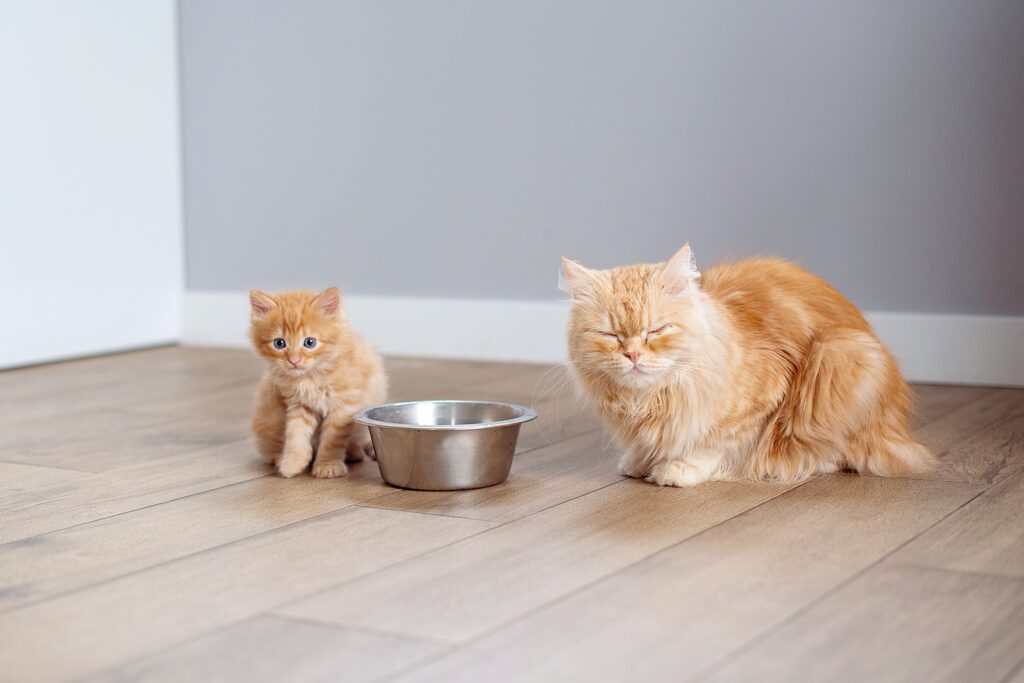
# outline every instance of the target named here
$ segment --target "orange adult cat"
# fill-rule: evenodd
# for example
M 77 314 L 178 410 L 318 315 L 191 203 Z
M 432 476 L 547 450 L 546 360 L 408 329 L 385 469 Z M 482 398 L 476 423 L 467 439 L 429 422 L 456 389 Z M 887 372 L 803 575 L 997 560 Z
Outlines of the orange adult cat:
M 380 356 L 366 341 L 350 328 L 341 309 L 338 289 L 330 288 L 319 294 L 307 291 L 284 292 L 273 296 L 254 290 L 250 291 L 251 315 L 250 337 L 258 353 L 268 361 L 268 368 L 260 383 L 252 426 L 259 451 L 285 477 L 292 477 L 304 471 L 313 459 L 312 475 L 325 478 L 343 476 L 347 471 L 345 460 L 357 461 L 373 452 L 366 427 L 355 425 L 352 418 L 360 410 L 383 401 L 386 393 L 386 380 Z
M 626 448 L 619 471 L 662 485 L 695 485 L 708 480 L 758 480 L 791 481 L 848 468 L 863 473 L 892 476 L 927 470 L 935 457 L 912 437 L 908 424 L 911 396 L 896 363 L 854 305 L 824 281 L 792 263 L 776 259 L 752 259 L 711 269 L 701 278 L 687 244 L 663 265 L 639 264 L 599 272 L 563 258 L 563 288 L 573 296 L 568 340 L 571 362 L 582 386 Z

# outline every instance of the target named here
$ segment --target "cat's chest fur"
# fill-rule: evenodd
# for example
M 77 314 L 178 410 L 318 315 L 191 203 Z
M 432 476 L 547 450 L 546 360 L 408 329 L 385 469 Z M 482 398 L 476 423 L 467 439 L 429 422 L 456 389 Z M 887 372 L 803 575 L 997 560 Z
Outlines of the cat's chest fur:
M 283 387 L 279 386 L 279 390 L 287 403 L 300 405 L 322 416 L 327 415 L 338 401 L 331 386 L 323 382 L 310 379 L 303 379 L 290 383 Z
M 716 416 L 711 398 L 692 388 L 672 387 L 646 394 L 629 395 L 624 392 L 602 402 L 601 411 L 616 428 L 623 440 L 628 444 L 646 449 L 675 451 L 690 445 L 705 441 L 716 425 Z

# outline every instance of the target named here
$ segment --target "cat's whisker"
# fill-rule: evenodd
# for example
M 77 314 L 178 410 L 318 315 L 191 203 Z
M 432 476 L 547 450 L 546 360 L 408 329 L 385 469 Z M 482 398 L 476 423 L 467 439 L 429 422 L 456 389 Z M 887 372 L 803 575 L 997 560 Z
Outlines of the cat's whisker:
M 543 401 L 549 400 L 554 395 L 555 400 L 548 412 L 553 412 L 555 419 L 553 424 L 560 424 L 560 405 L 557 399 L 561 394 L 564 387 L 570 384 L 573 380 L 567 363 L 559 363 L 546 370 L 536 382 L 533 389 L 531 401 L 535 408 Z M 547 444 L 553 443 L 558 435 L 553 434 L 547 421 L 541 421 L 541 436 Z M 559 372 L 564 373 L 562 377 L 557 376 Z
M 560 363 L 550 368 L 542 374 L 535 384 L 532 394 L 532 399 L 535 406 L 538 403 L 554 393 L 559 392 L 566 386 L 572 383 L 573 379 L 567 363 Z M 546 385 L 541 384 L 553 377 L 554 381 Z M 558 371 L 565 374 L 561 377 L 557 376 Z

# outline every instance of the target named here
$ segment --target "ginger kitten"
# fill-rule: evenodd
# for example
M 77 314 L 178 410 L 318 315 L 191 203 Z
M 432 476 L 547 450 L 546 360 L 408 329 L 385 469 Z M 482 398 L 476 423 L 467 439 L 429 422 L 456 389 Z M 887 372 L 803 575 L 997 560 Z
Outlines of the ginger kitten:
M 827 283 L 791 262 L 768 258 L 752 259 L 697 272 L 688 243 L 665 264 L 639 264 L 598 271 L 563 258 L 563 287 L 572 297 L 568 353 L 580 384 L 626 449 L 619 471 L 662 485 L 685 486 L 712 480 L 793 481 L 842 469 L 887 476 L 925 471 L 935 463 L 934 455 L 914 439 L 907 424 L 912 399 L 895 361 L 854 305 Z
M 374 454 L 367 430 L 351 420 L 355 414 L 365 408 L 383 401 L 386 393 L 386 380 L 380 356 L 366 341 L 350 328 L 341 308 L 338 289 L 332 287 L 319 294 L 308 291 L 292 291 L 271 295 L 255 290 L 250 290 L 251 318 L 250 337 L 257 351 L 269 364 L 259 386 L 252 424 L 259 452 L 283 477 L 292 477 L 304 471 L 313 460 L 312 476 L 326 478 L 343 476 L 348 471 L 344 461 L 357 461 Z

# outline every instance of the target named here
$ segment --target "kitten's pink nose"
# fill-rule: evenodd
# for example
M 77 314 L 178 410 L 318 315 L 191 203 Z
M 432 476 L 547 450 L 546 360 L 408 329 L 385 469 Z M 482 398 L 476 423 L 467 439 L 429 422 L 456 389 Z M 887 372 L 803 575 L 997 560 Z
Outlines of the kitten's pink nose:
M 298 368 L 300 364 L 300 359 L 292 358 L 291 357 L 288 359 L 290 363 L 294 368 Z
M 626 357 L 629 358 L 634 365 L 636 364 L 639 357 L 640 357 L 641 353 L 640 351 L 631 350 L 629 351 L 625 351 L 623 352 Z

